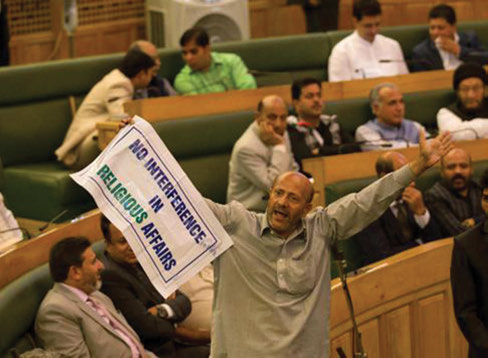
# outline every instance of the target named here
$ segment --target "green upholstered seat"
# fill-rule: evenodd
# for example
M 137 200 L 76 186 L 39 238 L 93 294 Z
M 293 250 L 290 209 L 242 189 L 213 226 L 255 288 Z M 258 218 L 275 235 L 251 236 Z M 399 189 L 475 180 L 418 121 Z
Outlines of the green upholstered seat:
M 68 212 L 57 220 L 62 221 L 74 217 L 95 207 L 95 203 L 87 192 L 73 181 L 69 176 L 69 171 L 63 168 L 62 165 L 54 161 L 29 164 L 21 164 L 5 168 L 4 173 L 5 181 L 9 184 L 4 187 L 3 193 L 8 200 L 9 208 L 18 216 L 48 221 L 64 210 L 68 210 Z
M 225 203 L 228 178 L 228 164 L 233 145 L 254 119 L 252 110 L 234 113 L 183 119 L 172 121 L 154 123 L 155 129 L 195 186 L 204 196 L 221 203 Z
M 11 357 L 8 353 L 11 348 L 15 348 L 20 352 L 32 349 L 32 343 L 31 339 L 33 332 L 33 326 L 38 308 L 47 291 L 51 288 L 53 283 L 49 273 L 48 265 L 45 264 L 25 274 L 1 289 L 0 294 L 0 317 L 2 317 L 0 340 L 0 357 Z

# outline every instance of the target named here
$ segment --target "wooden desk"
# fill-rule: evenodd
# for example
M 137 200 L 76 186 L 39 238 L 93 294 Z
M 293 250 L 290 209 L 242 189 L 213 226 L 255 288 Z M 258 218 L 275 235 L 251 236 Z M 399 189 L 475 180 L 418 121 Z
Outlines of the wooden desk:
M 22 241 L 0 254 L 0 289 L 10 282 L 27 272 L 43 264 L 48 261 L 50 248 L 57 242 L 64 238 L 72 236 L 84 236 L 93 242 L 102 239 L 103 235 L 100 228 L 100 211 L 96 209 L 85 214 L 74 222 L 60 225 L 56 228 L 49 231 L 39 236 L 26 241 Z
M 357 321 L 368 357 L 382 358 L 401 357 L 429 357 L 456 358 L 467 357 L 467 345 L 456 323 L 454 316 L 449 272 L 452 248 L 452 238 L 433 242 L 408 250 L 367 267 L 367 271 L 347 280 L 353 301 Z M 331 281 L 330 338 L 330 357 L 337 357 L 336 348 L 341 346 L 348 357 L 352 357 L 352 325 L 350 320 L 345 298 L 339 279 Z
M 284 98 L 287 102 L 291 104 L 291 85 L 265 87 L 249 90 L 244 90 L 189 96 L 164 97 L 136 100 L 129 102 L 124 105 L 126 112 L 130 115 L 138 115 L 151 122 L 179 118 L 200 116 L 249 110 L 254 110 L 261 99 L 266 95 L 275 94 Z M 387 77 L 337 82 L 322 82 L 322 97 L 324 101 L 335 101 L 347 99 L 368 97 L 370 90 L 379 83 L 388 82 L 396 83 L 404 93 L 411 93 L 415 92 L 451 88 L 453 71 L 440 70 Z
M 254 110 L 261 99 L 265 96 L 273 94 L 281 96 L 291 105 L 291 86 L 287 85 L 265 87 L 249 90 L 232 91 L 200 95 L 151 98 L 131 101 L 124 105 L 126 112 L 131 116 L 138 115 L 150 122 L 156 122 L 188 117 L 194 117 L 250 110 Z M 453 71 L 440 70 L 388 77 L 338 82 L 322 82 L 322 99 L 327 102 L 348 99 L 368 97 L 370 91 L 375 85 L 385 82 L 395 82 L 404 93 L 412 93 L 416 92 L 451 88 Z M 117 133 L 118 127 L 116 122 L 101 122 L 96 125 L 99 132 L 99 146 L 102 150 Z
M 323 206 L 326 201 L 324 188 L 328 184 L 344 180 L 357 179 L 376 176 L 375 165 L 377 158 L 385 151 L 372 151 L 368 152 L 364 152 L 338 155 L 307 159 L 303 161 L 303 169 L 314 177 L 314 186 L 316 193 L 314 199 L 314 206 Z M 488 160 L 488 139 L 480 139 L 471 141 L 460 141 L 455 143 L 456 146 L 464 149 L 471 154 L 473 161 Z M 418 151 L 418 147 L 411 147 L 395 150 L 404 154 L 410 160 L 414 159 L 417 155 Z

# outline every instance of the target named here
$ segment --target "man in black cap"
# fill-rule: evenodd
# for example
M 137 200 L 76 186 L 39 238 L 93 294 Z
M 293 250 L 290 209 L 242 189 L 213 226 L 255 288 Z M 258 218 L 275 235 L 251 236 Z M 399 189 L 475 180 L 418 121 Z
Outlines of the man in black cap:
M 488 101 L 486 97 L 486 86 L 488 83 L 488 75 L 481 65 L 473 63 L 465 63 L 458 67 L 453 76 L 453 86 L 457 96 L 457 100 L 447 107 L 441 108 L 437 114 L 437 122 L 439 131 L 450 131 L 452 135 L 453 140 L 466 140 L 484 138 L 488 138 Z

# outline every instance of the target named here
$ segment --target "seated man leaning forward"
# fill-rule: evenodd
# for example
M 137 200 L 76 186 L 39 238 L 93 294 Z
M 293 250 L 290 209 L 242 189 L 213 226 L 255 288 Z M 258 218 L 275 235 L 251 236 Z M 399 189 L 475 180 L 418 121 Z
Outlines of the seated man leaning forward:
M 403 95 L 398 87 L 391 83 L 382 83 L 373 88 L 370 93 L 370 103 L 372 111 L 375 114 L 376 118 L 357 128 L 355 136 L 357 142 L 362 143 L 362 150 L 365 151 L 408 147 L 419 143 L 420 132 L 425 131 L 424 127 L 417 122 L 410 120 L 404 118 L 405 112 L 405 105 L 403 99 Z
M 51 275 L 55 283 L 42 302 L 36 317 L 35 328 L 36 334 L 44 348 L 59 353 L 64 357 L 104 358 L 123 357 L 127 358 L 146 357 L 157 357 L 150 352 L 145 351 L 140 339 L 121 314 L 117 311 L 109 297 L 100 292 L 101 282 L 100 273 L 104 265 L 98 260 L 87 239 L 79 237 L 71 237 L 60 241 L 53 246 L 50 253 L 49 264 Z
M 217 92 L 221 92 L 238 89 L 249 89 L 256 88 L 256 83 L 254 78 L 249 72 L 246 66 L 240 57 L 236 54 L 212 52 L 209 37 L 205 30 L 200 28 L 191 28 L 184 33 L 180 40 L 180 45 L 182 49 L 182 57 L 186 64 L 176 77 L 174 82 L 175 88 L 180 94 L 199 94 Z
M 488 138 L 488 103 L 486 87 L 488 84 L 488 76 L 484 68 L 480 65 L 472 63 L 466 63 L 458 67 L 455 72 L 453 78 L 453 86 L 457 97 L 456 101 L 447 107 L 441 108 L 437 114 L 437 122 L 439 130 L 450 130 L 454 140 L 468 140 L 482 138 Z
M 287 171 L 298 169 L 291 152 L 288 136 L 286 130 L 287 106 L 283 99 L 275 95 L 271 95 L 264 98 L 259 102 L 253 123 L 248 128 L 235 144 L 233 148 L 229 165 L 229 182 L 227 190 L 227 202 L 234 200 L 241 202 L 249 211 L 265 212 L 269 190 L 277 176 Z
M 165 78 L 161 77 L 158 73 L 161 67 L 161 61 L 156 46 L 150 42 L 145 40 L 138 40 L 131 44 L 129 50 L 138 50 L 143 52 L 152 58 L 155 62 L 154 74 L 147 87 L 135 91 L 134 95 L 134 99 L 158 97 L 173 96 L 179 94 L 174 89 L 169 81 Z
M 377 261 L 426 242 L 441 238 L 441 233 L 436 223 L 431 216 L 423 201 L 422 192 L 415 187 L 413 180 L 390 205 L 383 215 L 359 233 L 355 237 L 361 249 L 364 260 L 363 265 Z M 399 152 L 385 152 L 378 159 L 375 166 L 378 177 L 382 177 L 389 173 L 402 167 L 407 164 L 407 158 Z
M 450 6 L 446 4 L 438 4 L 431 9 L 429 13 L 429 37 L 417 45 L 413 50 L 412 67 L 413 71 L 440 70 L 442 69 L 451 70 L 455 69 L 465 61 L 472 61 L 476 59 L 482 60 L 488 60 L 488 53 L 483 48 L 478 38 L 474 32 L 458 32 L 456 26 L 456 14 L 454 9 Z
M 101 228 L 105 239 L 106 249 L 103 259 L 105 269 L 102 273 L 103 286 L 101 290 L 112 299 L 116 308 L 121 312 L 140 337 L 144 346 L 163 358 L 191 357 L 198 358 L 207 358 L 209 354 L 209 346 L 189 346 L 179 343 L 187 341 L 196 342 L 209 341 L 209 332 L 194 331 L 174 326 L 185 319 L 191 313 L 191 303 L 187 297 L 178 291 L 165 300 L 154 287 L 139 263 L 134 253 L 123 235 L 103 214 L 101 220 Z
M 329 81 L 333 82 L 357 79 L 399 75 L 408 73 L 408 71 L 400 45 L 397 41 L 379 34 L 381 15 L 381 4 L 376 0 L 354 0 L 353 7 L 353 20 L 355 31 L 334 46 L 328 62 L 328 77 Z
M 248 211 L 238 202 L 222 205 L 206 200 L 209 207 L 232 238 L 234 245 L 214 260 L 215 290 L 211 347 L 211 356 L 215 358 L 236 357 L 269 358 L 296 358 L 329 357 L 328 323 L 330 298 L 330 247 L 340 240 L 350 237 L 377 219 L 412 181 L 426 169 L 436 163 L 452 145 L 448 132 L 426 143 L 422 133 L 420 140 L 420 154 L 415 160 L 402 168 L 385 176 L 358 193 L 341 198 L 324 209 L 319 207 L 312 211 L 312 199 L 314 191 L 311 183 L 303 174 L 296 172 L 287 172 L 278 177 L 271 188 L 266 213 L 260 214 Z
M 123 104 L 133 98 L 134 90 L 147 87 L 154 74 L 155 61 L 145 53 L 138 50 L 131 50 L 126 54 L 118 68 L 113 70 L 99 81 L 89 92 L 78 109 L 61 146 L 55 152 L 58 160 L 63 162 L 69 169 L 80 170 L 94 160 L 99 153 L 97 138 L 96 122 L 125 118 Z

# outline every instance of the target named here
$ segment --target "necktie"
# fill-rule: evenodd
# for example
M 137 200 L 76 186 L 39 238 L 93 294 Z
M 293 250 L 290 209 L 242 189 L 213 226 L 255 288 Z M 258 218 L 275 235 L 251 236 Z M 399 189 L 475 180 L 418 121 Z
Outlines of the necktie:
M 87 304 L 93 308 L 116 332 L 129 346 L 131 350 L 133 358 L 145 357 L 144 351 L 145 352 L 144 348 L 137 338 L 132 336 L 130 332 L 126 329 L 124 325 L 117 320 L 106 308 L 102 303 L 98 302 L 90 296 L 86 299 Z
M 414 236 L 412 228 L 409 221 L 407 208 L 403 202 L 397 202 L 396 206 L 397 210 L 397 219 L 401 235 L 400 242 L 404 243 L 412 241 Z

